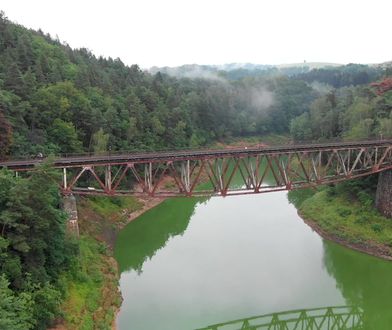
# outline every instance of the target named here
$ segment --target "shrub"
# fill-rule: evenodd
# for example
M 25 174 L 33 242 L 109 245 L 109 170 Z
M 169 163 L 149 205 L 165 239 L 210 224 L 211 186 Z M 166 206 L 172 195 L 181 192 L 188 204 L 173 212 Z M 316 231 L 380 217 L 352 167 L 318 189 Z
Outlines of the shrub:
M 378 233 L 382 232 L 383 228 L 384 227 L 380 224 L 376 223 L 377 224 L 372 224 L 372 226 L 371 227 L 374 232 Z
M 357 195 L 358 199 L 362 205 L 364 209 L 369 209 L 371 208 L 373 204 L 373 200 L 372 196 L 367 193 L 363 191 L 359 191 Z
M 336 196 L 337 194 L 335 187 L 331 186 L 328 186 L 325 190 L 328 198 L 331 198 Z
M 360 224 L 364 224 L 369 223 L 369 219 L 370 220 L 368 216 L 366 214 L 362 214 L 360 215 L 359 215 L 355 221 L 355 223 Z
M 339 215 L 340 216 L 344 218 L 348 217 L 352 213 L 350 209 L 343 208 L 339 208 L 338 207 L 337 212 Z

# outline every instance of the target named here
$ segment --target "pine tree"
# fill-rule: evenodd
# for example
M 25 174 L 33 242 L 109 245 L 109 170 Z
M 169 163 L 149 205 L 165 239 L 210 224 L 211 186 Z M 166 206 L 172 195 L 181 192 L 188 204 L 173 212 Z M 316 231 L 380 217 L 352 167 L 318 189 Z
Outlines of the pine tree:
M 22 75 L 17 64 L 18 63 L 13 62 L 7 69 L 4 81 L 4 87 L 9 90 L 20 96 L 23 96 L 24 87 L 24 83 Z
M 1 159 L 5 158 L 9 151 L 12 143 L 12 129 L 10 124 L 5 117 L 2 109 L 0 107 L 0 159 Z

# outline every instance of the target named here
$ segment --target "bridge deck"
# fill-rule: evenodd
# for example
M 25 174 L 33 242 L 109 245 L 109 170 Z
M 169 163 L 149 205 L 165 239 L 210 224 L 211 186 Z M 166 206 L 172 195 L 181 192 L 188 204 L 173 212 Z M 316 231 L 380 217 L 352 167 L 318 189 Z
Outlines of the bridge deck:
M 249 147 L 218 149 L 184 150 L 173 151 L 151 152 L 124 153 L 120 154 L 107 154 L 101 155 L 85 154 L 55 157 L 54 160 L 54 166 L 59 168 L 89 165 L 96 165 L 132 163 L 144 163 L 168 161 L 176 161 L 217 158 L 236 157 L 242 157 L 247 156 L 302 152 L 319 150 L 325 151 L 344 148 L 345 149 L 363 147 L 368 147 L 392 145 L 392 140 L 375 140 L 373 141 L 342 142 L 307 144 L 259 147 Z M 10 160 L 0 162 L 0 168 L 3 167 L 13 170 L 19 171 L 28 170 L 32 168 L 43 161 L 42 159 L 25 159 L 23 160 Z
M 63 193 L 88 194 L 155 196 L 199 196 L 249 194 L 311 187 L 343 181 L 392 169 L 392 140 L 375 141 L 337 142 L 330 143 L 220 149 L 169 151 L 160 152 L 93 155 L 78 155 L 54 158 L 52 166 L 62 170 L 63 174 L 60 186 Z M 1 162 L 0 166 L 16 171 L 31 171 L 43 159 L 28 159 L 26 160 L 12 160 Z M 201 190 L 201 185 L 207 188 Z

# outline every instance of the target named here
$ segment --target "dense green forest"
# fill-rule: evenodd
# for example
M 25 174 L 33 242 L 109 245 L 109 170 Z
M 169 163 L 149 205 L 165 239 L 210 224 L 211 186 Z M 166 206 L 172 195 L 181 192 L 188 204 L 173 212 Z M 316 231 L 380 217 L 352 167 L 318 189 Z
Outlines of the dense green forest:
M 346 87 L 332 90 L 325 94 L 320 96 L 311 103 L 308 110 L 291 121 L 290 127 L 293 138 L 299 140 L 326 140 L 338 137 L 340 138 L 353 140 L 358 139 L 365 139 L 370 137 L 381 138 L 388 138 L 392 137 L 392 84 L 390 90 L 379 93 L 376 86 L 364 85 L 366 86 Z
M 57 186 L 54 182 L 54 174 L 48 167 L 42 167 L 29 178 L 18 178 L 4 171 L 0 171 L 0 297 L 0 328 L 8 330 L 45 329 L 49 321 L 58 316 L 61 300 L 65 293 L 61 278 L 65 269 L 76 274 L 77 265 L 76 258 L 78 246 L 70 237 L 66 237 L 65 228 L 66 214 L 59 209 L 60 197 Z
M 230 71 L 226 75 L 213 72 L 208 78 L 175 78 L 158 71 L 153 75 L 141 70 L 137 65 L 127 66 L 118 59 L 96 57 L 86 49 L 74 50 L 40 31 L 36 32 L 12 23 L 2 14 L 0 18 L 0 109 L 1 155 L 33 155 L 39 152 L 46 154 L 71 153 L 85 151 L 153 149 L 183 147 L 197 147 L 215 140 L 235 136 L 261 135 L 273 132 L 284 133 L 289 131 L 290 125 L 295 136 L 302 139 L 317 138 L 318 127 L 324 128 L 323 120 L 329 122 L 334 128 L 322 133 L 320 137 L 326 138 L 347 133 L 347 137 L 364 137 L 353 118 L 359 113 L 376 122 L 364 122 L 371 134 L 389 134 L 388 128 L 390 97 L 378 97 L 366 84 L 388 73 L 384 68 L 359 65 L 350 65 L 336 68 L 312 70 L 306 73 L 289 75 L 273 69 L 259 70 L 240 79 L 233 79 L 237 71 Z M 301 132 L 301 123 L 314 122 L 312 132 Z M 299 116 L 295 123 L 290 121 Z M 341 89 L 334 89 L 342 86 L 348 86 Z M 352 87 L 358 85 L 366 87 Z
M 0 158 L 57 154 L 114 150 L 146 150 L 200 147 L 216 141 L 236 137 L 258 136 L 272 133 L 291 134 L 294 140 L 363 139 L 371 137 L 392 137 L 392 88 L 381 91 L 372 82 L 385 80 L 392 72 L 388 66 L 371 66 L 352 64 L 340 67 L 310 70 L 302 67 L 283 70 L 271 67 L 241 68 L 228 71 L 215 69 L 194 75 L 175 77 L 158 70 L 153 73 L 141 70 L 137 65 L 127 66 L 119 59 L 97 57 L 86 49 L 74 49 L 42 32 L 29 30 L 8 20 L 4 13 L 0 13 Z M 44 166 L 29 178 L 16 178 L 5 171 L 0 172 L 0 329 L 45 329 L 59 313 L 59 305 L 64 295 L 63 274 L 65 270 L 78 277 L 77 264 L 78 244 L 67 238 L 65 232 L 65 215 L 59 210 L 60 196 L 51 179 L 54 174 Z

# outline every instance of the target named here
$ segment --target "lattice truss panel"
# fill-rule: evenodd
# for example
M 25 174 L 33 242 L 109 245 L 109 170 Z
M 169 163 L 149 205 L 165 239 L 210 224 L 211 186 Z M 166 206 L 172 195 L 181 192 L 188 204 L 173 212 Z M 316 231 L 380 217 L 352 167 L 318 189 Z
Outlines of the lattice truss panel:
M 331 307 L 315 309 L 289 311 L 258 316 L 217 324 L 197 330 L 246 330 L 266 329 L 277 330 L 303 330 L 307 329 L 318 330 L 331 330 L 364 329 L 363 324 L 363 311 L 356 307 L 341 306 L 337 307 Z
M 104 164 L 92 166 L 76 166 L 63 168 L 63 177 L 62 188 L 64 193 L 122 195 L 173 196 L 195 196 L 218 195 L 222 196 L 244 194 L 250 194 L 303 188 L 342 181 L 375 173 L 392 168 L 392 146 L 387 146 L 366 147 L 266 153 L 261 152 L 250 155 L 219 157 L 190 157 L 190 159 Z

